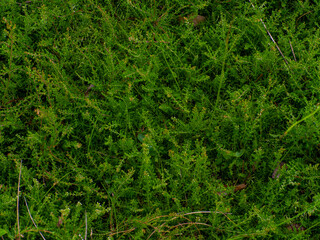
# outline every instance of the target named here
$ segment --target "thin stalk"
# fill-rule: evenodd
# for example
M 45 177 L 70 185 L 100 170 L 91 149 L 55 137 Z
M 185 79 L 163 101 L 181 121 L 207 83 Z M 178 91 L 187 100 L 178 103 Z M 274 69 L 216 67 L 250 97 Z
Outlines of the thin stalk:
M 30 217 L 33 223 L 36 228 L 37 230 L 38 228 L 32 216 L 28 206 L 26 198 L 24 196 L 25 203 Z M 39 230 L 39 233 L 44 240 L 46 240 L 41 232 Z
M 291 49 L 292 52 L 294 57 L 294 60 L 297 61 L 294 51 L 290 40 L 289 42 Z
M 281 137 L 282 138 L 288 134 L 292 129 L 294 127 L 300 123 L 304 121 L 312 116 L 317 113 L 320 109 L 319 105 L 316 110 L 300 120 L 291 125 L 285 132 Z
M 260 19 L 260 20 L 262 23 L 269 36 L 273 42 L 283 58 L 285 62 L 288 66 L 289 68 L 289 65 L 286 59 L 285 58 L 285 57 L 281 50 L 276 42 L 273 38 L 271 34 L 267 28 L 265 24 L 261 18 Z M 253 8 L 255 9 L 255 7 L 252 3 L 251 0 L 249 0 Z
M 19 174 L 18 183 L 17 199 L 17 222 L 18 234 L 18 238 L 19 240 L 21 239 L 20 230 L 19 215 L 19 203 L 20 187 L 21 174 L 22 166 L 22 159 L 21 161 Z

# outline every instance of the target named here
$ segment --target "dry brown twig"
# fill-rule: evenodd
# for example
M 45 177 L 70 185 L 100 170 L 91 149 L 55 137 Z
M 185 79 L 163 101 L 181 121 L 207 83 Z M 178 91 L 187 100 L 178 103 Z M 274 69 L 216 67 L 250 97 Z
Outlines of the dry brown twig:
M 180 223 L 176 225 L 169 228 L 169 231 L 180 226 L 187 225 L 201 225 L 213 227 L 211 225 L 204 223 L 197 222 L 193 222 L 189 219 L 184 216 L 190 215 L 201 214 L 209 214 L 213 213 L 218 214 L 222 214 L 226 216 L 228 214 L 233 214 L 231 213 L 227 213 L 216 211 L 196 211 L 198 212 L 181 213 L 177 213 L 168 215 L 158 216 L 148 221 L 149 223 L 154 220 L 157 219 L 165 217 L 172 217 L 171 219 L 165 222 L 159 226 L 158 227 L 154 227 L 151 225 L 155 230 L 149 235 L 147 239 L 150 239 L 154 233 L 159 232 L 159 233 L 161 232 L 161 228 L 169 221 L 172 221 L 180 217 L 185 219 L 190 222 L 184 223 Z

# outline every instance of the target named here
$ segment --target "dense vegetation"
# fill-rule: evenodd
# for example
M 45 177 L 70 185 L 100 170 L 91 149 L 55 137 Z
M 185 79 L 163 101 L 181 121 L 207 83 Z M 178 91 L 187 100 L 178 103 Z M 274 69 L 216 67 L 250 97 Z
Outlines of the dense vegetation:
M 24 1 L 2 0 L 0 4 L 1 27 L 0 46 L 0 236 L 4 239 L 239 239 L 247 238 L 268 239 L 320 239 L 319 224 L 320 186 L 319 182 L 320 124 L 319 106 L 320 80 L 319 60 L 320 54 L 320 1 L 274 1 L 156 0 L 144 1 L 78 0 Z

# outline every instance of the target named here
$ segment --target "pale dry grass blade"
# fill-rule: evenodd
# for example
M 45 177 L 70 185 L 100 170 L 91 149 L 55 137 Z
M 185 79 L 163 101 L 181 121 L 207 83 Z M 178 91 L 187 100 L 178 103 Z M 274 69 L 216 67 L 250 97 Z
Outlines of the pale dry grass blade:
M 85 240 L 87 240 L 87 214 L 85 210 Z
M 85 93 L 85 97 L 88 97 L 89 93 L 93 87 L 95 87 L 92 83 L 87 89 Z
M 297 61 L 294 51 L 290 40 L 289 42 L 291 49 L 292 52 L 294 57 L 294 60 Z
M 285 57 L 281 50 L 274 39 L 273 38 L 271 34 L 268 30 L 265 24 L 261 18 L 259 20 L 261 21 L 263 25 L 269 36 L 273 42 L 283 58 L 288 67 L 289 67 L 289 65 L 286 59 L 285 58 Z M 249 0 L 253 8 L 255 9 L 255 7 L 252 3 L 251 0 Z
M 30 217 L 33 223 L 36 228 L 37 230 L 38 228 L 35 222 L 34 221 L 34 220 L 29 209 L 26 198 L 24 196 L 25 203 Z M 46 240 L 41 232 L 39 230 L 39 233 L 44 240 Z
M 20 187 L 21 174 L 22 166 L 22 161 L 21 159 L 20 168 L 18 182 L 17 200 L 17 220 L 18 236 L 18 240 L 22 239 L 21 238 L 20 231 L 19 214 L 19 203 Z

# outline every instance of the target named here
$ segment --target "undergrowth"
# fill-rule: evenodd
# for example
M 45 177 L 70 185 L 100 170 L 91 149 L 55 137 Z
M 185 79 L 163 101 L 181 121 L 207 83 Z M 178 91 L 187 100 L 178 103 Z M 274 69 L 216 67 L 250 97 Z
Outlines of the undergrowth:
M 11 0 L 5 0 L 0 3 L 1 22 L 0 51 L 0 236 L 4 239 L 149 239 L 319 239 L 319 222 L 320 187 L 319 180 L 320 135 L 319 104 L 320 81 L 319 74 L 319 3 L 315 1 L 190 1 L 186 0 L 158 1 L 56 1 L 27 1 L 19 3 Z M 193 16 L 205 16 L 205 21 L 194 23 Z

